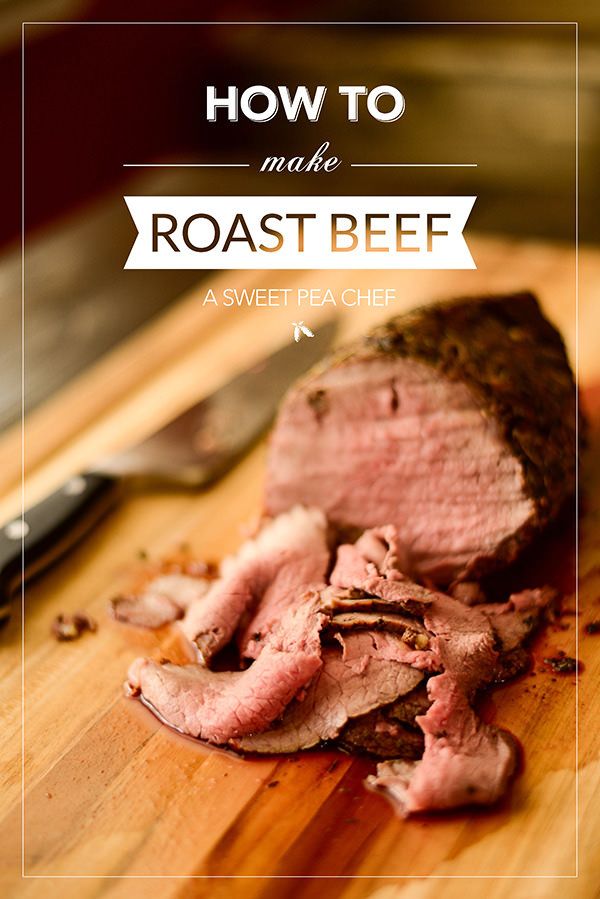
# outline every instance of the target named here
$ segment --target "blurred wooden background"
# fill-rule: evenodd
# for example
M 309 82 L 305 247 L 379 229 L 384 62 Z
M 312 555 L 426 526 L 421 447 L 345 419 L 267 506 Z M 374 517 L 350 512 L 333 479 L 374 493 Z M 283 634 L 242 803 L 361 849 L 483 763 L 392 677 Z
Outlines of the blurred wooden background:
M 469 226 L 473 231 L 573 242 L 575 222 L 574 26 L 287 26 L 141 27 L 26 26 L 25 307 L 26 408 L 32 409 L 207 274 L 200 272 L 123 272 L 122 267 L 134 234 L 122 197 L 124 193 L 306 193 L 381 193 L 475 193 L 479 196 Z M 112 0 L 19 0 L 0 6 L 0 88 L 7 112 L 1 167 L 6 179 L 5 214 L 0 225 L 0 428 L 17 421 L 20 407 L 20 184 L 16 173 L 20 163 L 20 20 L 165 20 L 164 4 L 154 2 L 120 4 Z M 580 72 L 581 240 L 597 241 L 596 211 L 600 198 L 600 7 L 585 2 L 511 3 L 486 3 L 484 14 L 467 3 L 428 3 L 428 20 L 581 19 Z M 274 121 L 264 126 L 223 124 L 208 130 L 201 117 L 204 84 L 326 84 L 331 88 L 320 123 L 305 127 Z M 330 140 L 344 161 L 477 162 L 478 169 L 350 170 L 346 165 L 327 178 L 261 176 L 256 169 L 202 172 L 192 169 L 126 170 L 123 162 L 243 160 L 258 164 L 267 152 L 311 152 L 323 140 Z M 392 127 L 367 121 L 348 125 L 334 96 L 338 83 L 396 84 L 407 97 L 406 115 Z M 304 3 L 300 11 L 287 6 L 285 17 L 323 20 L 398 19 L 397 4 Z M 274 1 L 252 5 L 226 1 L 217 12 L 221 19 L 279 19 L 283 12 Z M 198 18 L 198 4 L 176 0 L 167 11 L 172 21 Z M 401 18 L 418 20 L 423 14 L 420 3 L 402 3 Z

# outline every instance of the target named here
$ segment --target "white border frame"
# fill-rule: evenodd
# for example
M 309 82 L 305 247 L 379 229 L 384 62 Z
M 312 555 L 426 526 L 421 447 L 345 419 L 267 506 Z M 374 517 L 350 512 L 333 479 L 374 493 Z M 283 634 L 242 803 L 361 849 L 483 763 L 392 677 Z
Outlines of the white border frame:
M 197 25 L 202 26 L 261 26 L 265 25 L 292 26 L 376 26 L 380 25 L 407 26 L 540 26 L 573 26 L 575 30 L 575 314 L 575 379 L 577 391 L 579 387 L 579 21 L 384 21 L 193 21 L 59 21 L 22 21 L 21 26 L 21 518 L 25 515 L 25 325 L 24 307 L 25 285 L 25 29 L 27 25 L 44 26 L 52 25 L 165 26 Z M 184 880 L 238 879 L 247 880 L 326 880 L 347 879 L 390 880 L 410 879 L 513 880 L 519 879 L 538 880 L 579 879 L 579 678 L 576 678 L 575 735 L 575 873 L 571 875 L 414 875 L 234 875 L 78 875 L 26 874 L 25 869 L 25 625 L 24 534 L 21 541 L 21 743 L 21 878 L 49 880 L 109 879 L 122 880 L 134 879 L 149 880 L 169 879 Z M 576 578 L 575 591 L 575 604 L 577 618 L 579 612 L 579 422 L 578 416 L 576 422 L 575 563 Z M 577 627 L 575 656 L 579 664 L 579 631 Z

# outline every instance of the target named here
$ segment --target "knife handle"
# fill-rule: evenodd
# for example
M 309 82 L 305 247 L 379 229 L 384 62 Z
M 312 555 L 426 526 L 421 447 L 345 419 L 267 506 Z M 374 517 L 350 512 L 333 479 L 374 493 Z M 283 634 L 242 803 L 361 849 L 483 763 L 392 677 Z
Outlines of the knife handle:
M 26 580 L 41 573 L 66 553 L 114 506 L 120 495 L 121 482 L 117 479 L 97 473 L 86 473 L 72 478 L 58 490 L 27 511 L 23 517 L 8 522 L 0 531 L 0 625 L 10 616 L 10 600 L 20 588 L 24 576 Z

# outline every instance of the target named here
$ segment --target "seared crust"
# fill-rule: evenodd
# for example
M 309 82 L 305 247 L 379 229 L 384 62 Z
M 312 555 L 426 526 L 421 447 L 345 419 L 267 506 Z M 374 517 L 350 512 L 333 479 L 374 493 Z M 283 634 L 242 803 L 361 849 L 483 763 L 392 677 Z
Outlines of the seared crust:
M 336 742 L 346 751 L 363 753 L 380 758 L 388 759 L 393 758 L 416 759 L 422 757 L 424 745 L 424 736 L 415 721 L 415 717 L 426 713 L 431 704 L 427 694 L 426 686 L 422 683 L 405 696 L 386 706 L 349 721 Z

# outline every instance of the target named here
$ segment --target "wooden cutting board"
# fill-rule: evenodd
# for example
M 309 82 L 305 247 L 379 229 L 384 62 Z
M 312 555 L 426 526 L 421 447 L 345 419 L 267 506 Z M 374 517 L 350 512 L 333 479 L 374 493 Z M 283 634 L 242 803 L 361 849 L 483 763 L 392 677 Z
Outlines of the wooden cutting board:
M 599 330 L 600 252 L 581 250 L 580 373 L 595 425 L 583 472 L 586 489 L 580 556 L 580 615 L 575 610 L 573 524 L 565 523 L 547 542 L 538 575 L 561 581 L 568 613 L 536 642 L 533 673 L 495 692 L 485 712 L 516 735 L 524 749 L 523 771 L 499 809 L 400 821 L 385 800 L 361 786 L 372 763 L 329 751 L 245 761 L 172 734 L 120 690 L 128 664 L 138 654 L 157 653 L 173 639 L 167 628 L 157 634 L 125 627 L 107 618 L 107 603 L 130 578 L 142 552 L 155 559 L 187 543 L 200 558 L 215 559 L 238 546 L 244 524 L 259 512 L 265 449 L 261 444 L 219 485 L 203 495 L 169 492 L 133 495 L 71 556 L 25 592 L 24 668 L 21 672 L 21 625 L 18 612 L 1 635 L 0 668 L 3 718 L 0 859 L 7 895 L 51 897 L 280 897 L 460 897 L 485 892 L 491 897 L 594 896 L 600 861 L 600 814 L 593 796 L 600 784 L 600 730 L 593 689 L 600 671 L 600 637 L 586 634 L 585 624 L 600 618 L 600 468 L 597 463 L 600 440 L 600 361 L 594 341 Z M 292 321 L 300 317 L 313 327 L 330 312 L 316 307 L 229 309 L 202 306 L 202 286 L 32 414 L 25 426 L 28 504 L 101 455 L 142 436 L 274 347 L 292 338 Z M 396 286 L 399 298 L 391 309 L 366 307 L 339 309 L 343 337 L 357 334 L 390 313 L 439 296 L 533 287 L 564 334 L 573 359 L 575 351 L 575 258 L 571 250 L 556 245 L 473 238 L 476 272 L 352 273 L 230 273 L 207 279 L 207 286 Z M 1 520 L 14 513 L 20 504 L 20 431 L 16 428 L 0 441 Z M 71 644 L 57 644 L 48 632 L 55 614 L 86 608 L 99 622 L 98 632 Z M 542 661 L 560 649 L 572 655 L 578 638 L 584 669 L 579 677 L 554 675 Z M 25 784 L 24 853 L 25 879 L 21 879 L 21 776 Z M 579 739 L 576 744 L 576 698 L 579 702 Z

